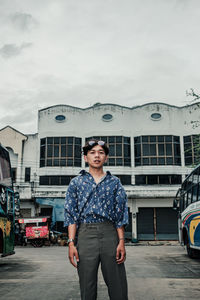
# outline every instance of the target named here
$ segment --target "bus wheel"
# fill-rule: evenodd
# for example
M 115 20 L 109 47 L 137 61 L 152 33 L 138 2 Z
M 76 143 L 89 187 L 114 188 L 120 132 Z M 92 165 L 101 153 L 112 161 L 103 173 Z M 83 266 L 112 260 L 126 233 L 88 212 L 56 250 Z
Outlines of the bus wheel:
M 194 249 L 191 248 L 189 244 L 189 241 L 186 246 L 187 250 L 187 253 L 190 258 L 195 258 L 195 253 Z
M 190 247 L 190 244 L 187 236 L 186 245 L 187 253 L 190 258 L 196 258 L 197 256 L 197 251 L 194 249 Z

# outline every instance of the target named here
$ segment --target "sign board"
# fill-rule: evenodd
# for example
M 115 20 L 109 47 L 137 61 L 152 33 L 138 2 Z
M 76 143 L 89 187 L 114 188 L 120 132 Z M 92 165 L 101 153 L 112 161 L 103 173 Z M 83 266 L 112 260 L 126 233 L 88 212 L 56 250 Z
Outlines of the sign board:
M 35 223 L 46 222 L 47 220 L 47 218 L 30 218 L 28 219 L 19 219 L 18 222 L 22 224 L 31 223 Z

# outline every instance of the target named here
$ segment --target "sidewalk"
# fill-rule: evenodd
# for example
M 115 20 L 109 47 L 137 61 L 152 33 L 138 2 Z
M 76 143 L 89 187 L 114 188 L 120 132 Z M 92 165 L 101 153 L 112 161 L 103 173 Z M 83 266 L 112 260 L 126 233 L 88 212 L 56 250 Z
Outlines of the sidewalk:
M 125 243 L 125 246 L 176 246 L 180 245 L 179 241 L 138 241 L 140 242 L 133 243 L 131 242 Z

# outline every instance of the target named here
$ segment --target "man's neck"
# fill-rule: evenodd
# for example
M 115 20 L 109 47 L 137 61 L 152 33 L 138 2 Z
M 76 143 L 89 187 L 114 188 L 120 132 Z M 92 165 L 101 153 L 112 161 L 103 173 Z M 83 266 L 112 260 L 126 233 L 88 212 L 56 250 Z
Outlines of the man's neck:
M 100 178 L 104 176 L 106 174 L 103 170 L 103 168 L 98 169 L 89 167 L 89 173 L 95 178 Z

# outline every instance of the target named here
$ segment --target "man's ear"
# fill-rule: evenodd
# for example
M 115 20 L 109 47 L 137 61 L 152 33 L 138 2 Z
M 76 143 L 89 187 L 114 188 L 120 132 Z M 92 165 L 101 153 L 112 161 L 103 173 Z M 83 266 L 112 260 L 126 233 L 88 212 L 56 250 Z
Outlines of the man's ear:
M 85 162 L 88 162 L 87 157 L 85 154 L 84 157 Z
M 105 164 L 108 160 L 108 155 L 106 155 L 105 162 Z

